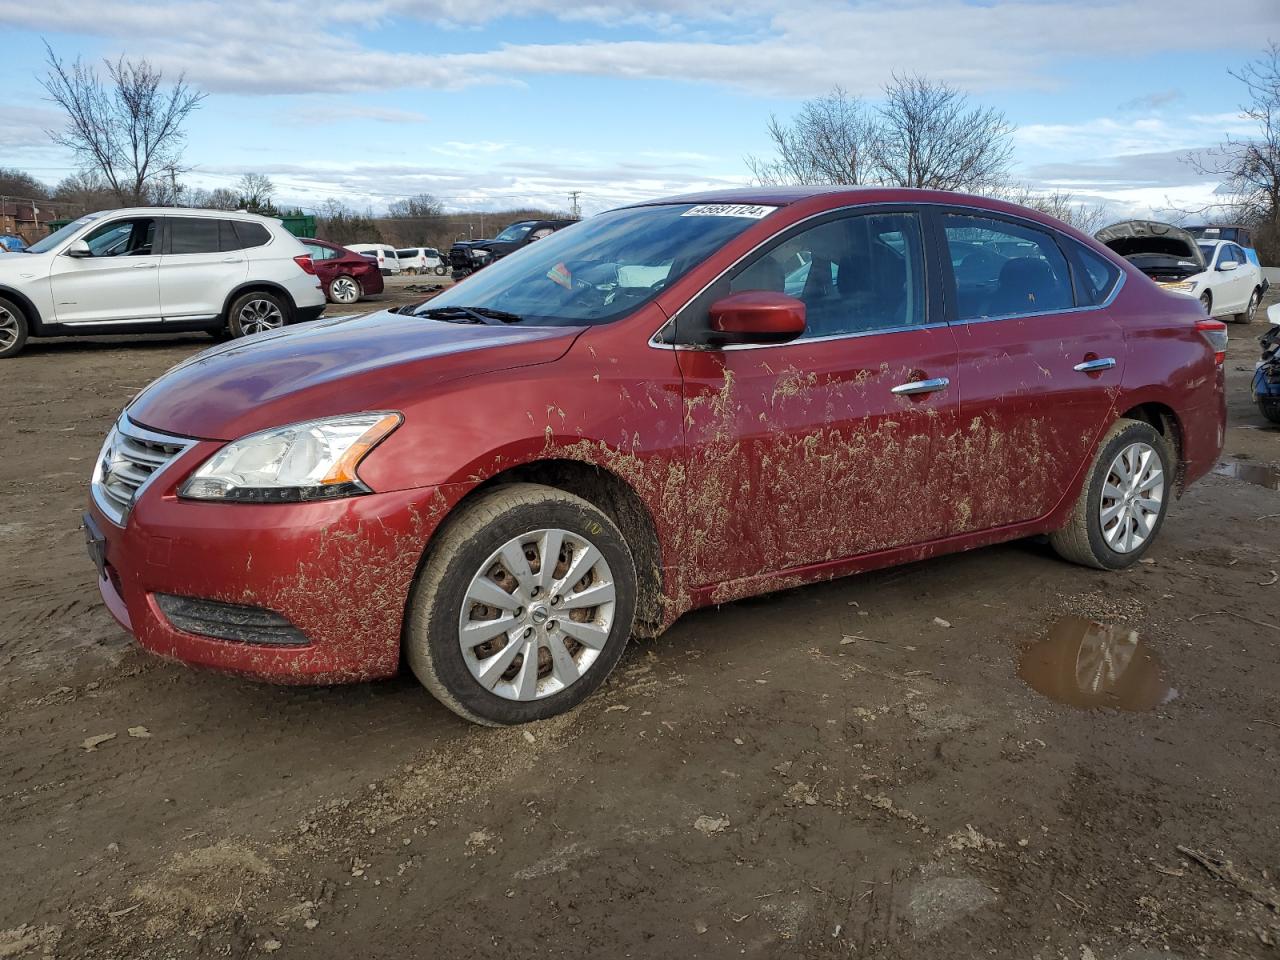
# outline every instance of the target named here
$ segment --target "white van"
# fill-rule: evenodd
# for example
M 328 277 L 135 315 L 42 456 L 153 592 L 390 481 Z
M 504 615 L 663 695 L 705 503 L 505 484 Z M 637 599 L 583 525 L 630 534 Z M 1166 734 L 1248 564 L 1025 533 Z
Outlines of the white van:
M 384 275 L 397 275 L 401 273 L 401 266 L 395 248 L 385 244 L 350 244 L 345 247 L 352 251 L 369 257 L 377 262 L 380 272 Z
M 446 273 L 446 267 L 438 250 L 434 248 L 406 248 L 396 250 L 401 269 L 422 275 L 431 274 L 442 276 Z

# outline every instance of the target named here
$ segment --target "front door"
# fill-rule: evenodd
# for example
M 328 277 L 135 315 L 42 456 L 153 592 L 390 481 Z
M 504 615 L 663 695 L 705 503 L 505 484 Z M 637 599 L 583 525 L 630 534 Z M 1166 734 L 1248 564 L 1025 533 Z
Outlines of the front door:
M 155 218 L 127 218 L 112 220 L 96 227 L 83 237 L 92 254 L 86 257 L 72 257 L 65 254 L 56 257 L 49 276 L 57 323 L 70 325 L 121 322 L 160 321 L 158 270 L 160 260 L 156 237 L 157 222 Z
M 1026 222 L 961 211 L 940 214 L 954 283 L 948 284 L 959 363 L 959 429 L 938 444 L 935 468 L 951 478 L 951 534 L 984 530 L 1042 517 L 1056 506 L 1092 455 L 1098 440 L 1114 419 L 1113 396 L 1121 382 L 1125 355 L 1124 336 L 1106 306 L 1107 285 L 1120 280 L 1115 268 L 1083 246 Z M 1080 265 L 1075 286 L 1066 253 Z M 1088 277 L 1084 257 L 1094 258 L 1095 278 Z
M 936 309 L 926 269 L 920 214 L 907 208 L 878 212 L 824 217 L 812 226 L 794 228 L 720 279 L 676 317 L 675 334 L 684 386 L 685 425 L 690 448 L 688 520 L 692 587 L 720 584 L 928 540 L 940 534 L 945 516 L 925 493 L 935 436 L 955 427 L 955 342 L 947 325 L 930 323 Z M 717 298 L 748 289 L 786 292 L 805 302 L 807 330 L 800 339 L 781 345 L 719 344 L 710 333 L 706 309 Z

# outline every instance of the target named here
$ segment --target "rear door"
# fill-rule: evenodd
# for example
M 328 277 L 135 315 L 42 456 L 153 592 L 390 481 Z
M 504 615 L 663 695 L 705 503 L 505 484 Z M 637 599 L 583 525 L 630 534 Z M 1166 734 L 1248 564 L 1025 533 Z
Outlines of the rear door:
M 932 449 L 939 431 L 954 432 L 957 403 L 953 332 L 940 320 L 919 211 L 912 208 L 883 208 L 874 213 L 838 214 L 788 231 L 712 285 L 677 316 L 675 326 L 685 390 L 685 423 L 692 460 L 687 467 L 689 489 L 707 502 L 697 512 L 705 525 L 688 542 L 699 555 L 688 560 L 714 583 L 724 583 L 928 540 L 939 535 L 945 519 L 930 491 Z M 780 345 L 717 345 L 708 333 L 707 308 L 721 296 L 748 290 L 774 290 L 795 296 L 806 304 L 807 329 L 802 338 Z
M 1114 417 L 1112 394 L 1121 384 L 1125 355 L 1123 334 L 1109 311 L 1109 301 L 1121 275 L 1108 261 L 1079 244 L 1035 223 L 961 207 L 936 211 L 936 235 L 946 255 L 940 259 L 946 282 L 947 305 L 958 351 L 959 401 L 958 430 L 941 442 L 934 453 L 935 469 L 952 478 L 949 532 L 954 534 L 989 529 L 1045 516 L 1060 502 Z M 1084 258 L 1094 259 L 1100 287 L 1090 286 Z
M 231 222 L 207 217 L 166 217 L 165 251 L 160 264 L 160 300 L 165 321 L 209 319 L 220 315 L 230 292 L 247 278 L 248 264 Z

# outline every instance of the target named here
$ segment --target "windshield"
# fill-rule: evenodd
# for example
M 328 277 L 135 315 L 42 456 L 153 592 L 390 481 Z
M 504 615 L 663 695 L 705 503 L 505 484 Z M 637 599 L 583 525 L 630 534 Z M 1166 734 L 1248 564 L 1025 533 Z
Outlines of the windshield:
M 606 323 L 634 310 L 775 208 L 716 205 L 669 204 L 617 210 L 583 221 L 527 246 L 489 266 L 424 304 L 417 312 L 423 316 L 445 307 L 464 307 L 503 312 L 529 324 L 570 326 Z
M 55 248 L 75 234 L 85 226 L 99 218 L 104 214 L 96 213 L 84 216 L 64 226 L 55 232 L 27 248 L 25 252 L 38 254 L 48 252 Z
M 499 241 L 517 241 L 523 239 L 535 225 L 531 222 L 526 222 L 511 225 L 502 231 L 495 239 Z
M 1210 243 L 1200 243 L 1199 247 L 1205 261 L 1206 265 L 1212 265 L 1216 248 L 1216 244 Z

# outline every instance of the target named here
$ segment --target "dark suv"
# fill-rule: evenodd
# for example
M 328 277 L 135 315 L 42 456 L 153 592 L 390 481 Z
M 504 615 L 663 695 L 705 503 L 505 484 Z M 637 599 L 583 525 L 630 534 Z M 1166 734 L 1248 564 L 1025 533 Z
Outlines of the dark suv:
M 572 220 L 530 220 L 513 223 L 492 239 L 484 239 L 456 242 L 450 250 L 448 257 L 452 278 L 459 280 L 516 250 L 576 222 Z

